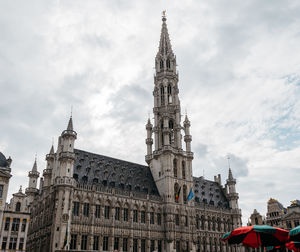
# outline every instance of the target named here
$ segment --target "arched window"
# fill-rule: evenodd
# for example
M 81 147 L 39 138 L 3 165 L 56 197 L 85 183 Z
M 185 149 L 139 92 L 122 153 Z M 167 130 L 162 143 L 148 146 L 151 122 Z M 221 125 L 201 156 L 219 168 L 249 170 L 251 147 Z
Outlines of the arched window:
M 169 130 L 170 128 L 169 137 L 169 144 L 172 144 L 174 141 L 174 124 L 172 120 L 169 120 Z
M 174 124 L 172 120 L 169 120 L 169 128 L 172 129 L 174 128 Z
M 196 228 L 199 229 L 200 227 L 200 226 L 199 223 L 200 225 L 199 220 L 199 215 L 196 215 Z
M 217 230 L 220 231 L 221 231 L 221 221 L 218 217 L 217 222 Z
M 161 139 L 162 147 L 164 144 L 164 140 L 163 127 L 164 129 L 163 120 L 161 123 Z
M 166 64 L 168 69 L 170 69 L 170 61 L 171 60 L 167 59 Z
M 16 205 L 16 210 L 14 211 L 19 212 L 20 212 L 21 207 L 21 203 L 19 202 L 17 202 Z
M 207 224 L 209 225 L 207 225 L 209 232 L 211 228 L 211 220 L 209 216 L 207 219 Z
M 187 186 L 185 185 L 183 185 L 183 197 L 184 203 L 187 203 Z
M 206 238 L 204 236 L 203 238 L 203 251 L 206 252 L 207 250 Z
M 185 165 L 185 161 L 182 161 L 182 178 L 185 179 L 186 178 Z
M 172 103 L 172 88 L 170 84 L 169 84 L 167 88 L 168 98 L 168 102 L 169 104 Z
M 214 216 L 212 219 L 212 230 L 215 231 L 216 229 L 216 222 Z
M 205 228 L 205 219 L 203 215 L 201 217 L 201 229 L 204 230 Z
M 163 68 L 163 60 L 160 60 L 160 70 L 164 69 Z
M 174 187 L 174 194 L 175 202 L 178 203 L 179 201 L 180 192 L 180 188 L 177 182 L 176 184 L 175 182 Z
M 163 84 L 160 88 L 161 101 L 161 105 L 164 105 L 164 88 Z
M 177 161 L 175 158 L 173 161 L 173 167 L 174 177 L 177 178 Z

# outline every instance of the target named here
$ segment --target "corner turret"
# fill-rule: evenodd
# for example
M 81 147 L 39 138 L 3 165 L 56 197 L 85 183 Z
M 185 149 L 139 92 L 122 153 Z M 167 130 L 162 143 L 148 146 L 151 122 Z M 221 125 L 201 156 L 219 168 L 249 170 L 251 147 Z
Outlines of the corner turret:
M 43 187 L 45 188 L 50 186 L 51 184 L 52 170 L 53 172 L 55 158 L 54 147 L 52 143 L 52 145 L 49 154 L 46 155 L 46 159 L 47 163 L 46 169 L 43 170 L 43 174 L 44 180 Z
M 32 168 L 32 170 L 28 172 L 29 181 L 28 188 L 26 188 L 25 192 L 29 199 L 29 205 L 32 202 L 36 194 L 38 194 L 37 183 L 39 176 L 39 172 L 37 170 L 37 161 L 36 157 Z
M 77 134 L 73 129 L 73 123 L 72 116 L 71 116 L 68 123 L 67 129 L 63 131 L 60 137 L 59 137 L 57 153 L 58 163 L 57 169 L 55 177 L 72 177 L 73 175 L 73 169 L 75 157 L 74 150 L 74 145 L 75 141 L 77 138 Z
M 229 164 L 228 180 L 227 178 L 225 187 L 226 189 L 226 194 L 229 201 L 229 205 L 231 209 L 233 216 L 233 228 L 236 228 L 242 225 L 241 216 L 241 209 L 239 209 L 238 202 L 239 196 L 237 192 L 236 191 L 235 184 L 236 186 L 236 179 L 234 179 L 230 166 Z M 229 163 L 229 159 L 228 157 L 228 161 Z

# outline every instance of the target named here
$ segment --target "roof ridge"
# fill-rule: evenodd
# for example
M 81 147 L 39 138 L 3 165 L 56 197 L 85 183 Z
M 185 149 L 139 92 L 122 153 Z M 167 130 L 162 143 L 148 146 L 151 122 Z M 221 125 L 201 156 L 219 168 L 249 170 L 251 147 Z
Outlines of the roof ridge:
M 137 165 L 149 168 L 149 166 L 140 164 L 134 162 L 128 161 L 121 159 L 119 159 L 117 158 L 104 155 L 91 152 L 78 149 L 74 149 L 74 153 L 75 151 L 79 151 L 91 154 L 93 155 L 102 156 L 106 158 L 108 158 L 119 161 L 126 162 L 128 163 Z

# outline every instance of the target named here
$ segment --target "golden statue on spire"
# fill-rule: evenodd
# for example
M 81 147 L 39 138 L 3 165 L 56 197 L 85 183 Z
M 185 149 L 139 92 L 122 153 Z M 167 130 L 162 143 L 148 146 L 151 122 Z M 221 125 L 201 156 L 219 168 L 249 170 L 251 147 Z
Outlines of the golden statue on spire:
M 163 17 L 167 16 L 166 15 L 166 10 L 163 10 L 162 13 Z

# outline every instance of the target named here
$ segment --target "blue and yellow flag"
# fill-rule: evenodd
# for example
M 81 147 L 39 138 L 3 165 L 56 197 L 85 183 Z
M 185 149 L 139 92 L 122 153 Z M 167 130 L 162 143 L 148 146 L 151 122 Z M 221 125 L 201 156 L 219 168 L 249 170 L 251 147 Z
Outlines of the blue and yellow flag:
M 194 194 L 192 190 L 192 188 L 191 188 L 187 198 L 187 200 L 191 200 L 194 196 Z

